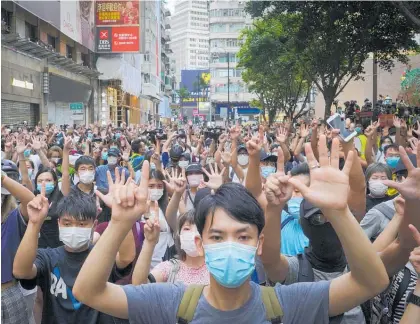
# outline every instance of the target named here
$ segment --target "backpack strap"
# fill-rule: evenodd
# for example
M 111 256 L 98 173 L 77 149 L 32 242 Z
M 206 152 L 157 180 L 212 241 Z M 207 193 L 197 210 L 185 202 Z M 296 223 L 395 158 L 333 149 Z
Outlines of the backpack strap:
M 167 282 L 170 283 L 174 283 L 175 281 L 175 279 L 180 267 L 180 263 L 178 259 L 171 259 L 169 260 L 172 264 L 172 267 L 170 272 L 168 278 Z
M 192 321 L 193 317 L 194 317 L 195 311 L 204 288 L 204 285 L 189 285 L 185 291 L 177 312 L 177 324 L 187 324 Z
M 305 252 L 301 254 L 298 254 L 297 256 L 299 264 L 298 282 L 314 282 L 314 275 L 313 271 L 312 266 L 309 261 L 306 257 Z
M 283 311 L 276 294 L 274 287 L 272 287 L 260 286 L 262 299 L 266 310 L 266 320 L 272 323 L 273 324 L 281 324 L 282 322 L 283 314 L 284 316 Z
M 398 287 L 393 303 L 392 308 L 392 314 L 394 314 L 395 310 L 405 293 L 409 285 L 411 278 L 411 272 L 409 268 L 405 267 L 404 268 L 404 274 L 401 282 Z
M 293 220 L 294 217 L 292 216 L 290 216 L 286 218 L 281 224 L 281 229 L 283 229 L 289 222 Z

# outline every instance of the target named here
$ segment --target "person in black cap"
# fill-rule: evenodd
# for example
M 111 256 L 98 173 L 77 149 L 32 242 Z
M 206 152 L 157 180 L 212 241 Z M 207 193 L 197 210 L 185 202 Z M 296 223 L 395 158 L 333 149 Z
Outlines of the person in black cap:
M 111 176 L 114 182 L 115 180 L 115 169 L 120 161 L 121 161 L 121 157 L 120 150 L 116 148 L 112 148 L 108 150 L 107 165 L 102 165 L 97 167 L 95 172 L 96 186 L 101 189 L 108 191 L 109 187 L 107 175 L 107 171 L 110 171 Z M 120 174 L 124 171 L 127 180 L 130 174 L 127 168 L 118 166 Z
M 265 151 L 261 150 L 260 155 L 260 165 L 261 175 L 264 182 L 268 177 L 270 175 L 276 172 L 277 156 L 270 153 L 266 153 Z
M 204 181 L 204 174 L 201 164 L 197 163 L 192 163 L 187 167 L 185 172 L 188 186 L 184 196 L 184 201 L 186 208 L 186 212 L 194 208 L 194 200 L 198 190 L 198 188 L 201 182 Z
M 389 223 L 394 216 L 396 211 L 395 204 L 394 204 L 396 197 L 394 199 L 383 202 L 375 206 L 368 211 L 360 223 L 361 226 L 370 240 L 374 241 L 382 232 Z M 393 173 L 395 178 L 397 182 L 401 183 L 407 177 L 408 173 L 407 169 L 402 160 L 400 160 L 397 165 Z M 417 167 L 416 155 L 412 154 L 408 156 L 412 164 Z

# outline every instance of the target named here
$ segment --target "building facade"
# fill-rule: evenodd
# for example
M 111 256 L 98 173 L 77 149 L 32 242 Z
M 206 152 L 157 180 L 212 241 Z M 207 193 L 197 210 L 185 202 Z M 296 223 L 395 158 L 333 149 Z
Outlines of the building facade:
M 227 110 L 234 117 L 233 113 L 246 114 L 254 114 L 258 113 L 258 109 L 250 109 L 249 103 L 255 96 L 249 92 L 248 88 L 241 78 L 242 72 L 242 68 L 237 68 L 237 64 L 239 60 L 237 54 L 240 50 L 241 42 L 239 38 L 241 30 L 252 25 L 252 20 L 245 12 L 245 1 L 234 1 L 212 0 L 209 3 L 209 33 L 210 55 L 210 72 L 211 76 L 210 87 L 210 96 L 215 115 L 222 115 L 225 119 Z
M 94 41 L 92 29 L 93 23 L 93 7 L 91 3 L 80 2 L 39 1 L 35 2 L 21 1 L 2 1 L 1 5 L 2 25 L 2 88 L 1 108 L 2 112 L 2 124 L 18 125 L 25 121 L 30 125 L 53 123 L 61 125 L 68 124 L 85 124 L 94 120 L 94 98 L 98 90 L 98 73 L 94 67 L 93 59 Z M 59 13 L 66 12 L 65 16 Z
M 209 65 L 209 20 L 208 1 L 204 0 L 181 0 L 176 2 L 173 14 L 171 18 L 171 39 L 170 44 L 174 54 L 173 56 L 176 63 L 175 75 L 177 80 L 181 80 L 181 70 L 208 69 Z

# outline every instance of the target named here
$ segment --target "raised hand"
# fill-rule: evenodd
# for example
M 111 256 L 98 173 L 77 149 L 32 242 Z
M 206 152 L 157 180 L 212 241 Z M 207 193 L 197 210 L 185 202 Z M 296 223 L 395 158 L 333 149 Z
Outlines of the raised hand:
M 285 143 L 287 138 L 288 132 L 287 128 L 283 127 L 281 127 L 277 130 L 277 134 L 276 138 L 277 142 L 281 143 Z
M 231 152 L 230 152 L 225 149 L 223 153 L 221 154 L 221 158 L 224 165 L 229 165 L 231 164 L 232 156 Z
M 395 209 L 397 215 L 402 216 L 404 215 L 405 203 L 405 201 L 403 197 L 399 196 L 393 201 Z
M 413 126 L 409 125 L 411 126 L 408 126 L 407 135 L 408 139 L 409 138 L 413 137 Z
M 176 169 L 172 169 L 171 173 L 165 171 L 165 174 L 169 180 L 169 182 L 168 183 L 165 179 L 164 182 L 166 186 L 170 188 L 177 193 L 183 194 L 186 189 L 187 185 L 186 177 L 185 173 L 185 169 L 181 169 L 183 170 L 178 175 L 178 170 Z
M 413 154 L 417 155 L 418 150 L 417 149 L 419 145 L 419 140 L 417 138 L 413 137 L 408 140 L 408 141 L 413 152 Z
M 145 240 L 150 243 L 154 245 L 159 241 L 160 231 L 160 224 L 159 219 L 157 216 L 154 220 L 150 219 L 147 219 L 144 226 L 144 232 Z
M 10 135 L 6 137 L 5 144 L 5 152 L 11 152 L 13 147 L 13 141 L 14 137 L 11 135 Z
M 417 122 L 417 130 L 413 128 L 413 132 L 419 136 L 420 136 L 420 123 L 418 120 Z
M 402 146 L 399 147 L 400 157 L 404 165 L 407 169 L 408 173 L 408 177 L 402 182 L 396 182 L 389 180 L 383 180 L 382 182 L 389 187 L 397 189 L 399 191 L 406 201 L 420 201 L 420 145 L 417 145 L 417 151 L 412 153 L 416 153 L 417 163 L 417 168 L 412 164 L 405 150 Z
M 329 160 L 325 136 L 321 135 L 318 142 L 319 152 L 319 164 L 314 155 L 310 143 L 305 144 L 305 150 L 310 170 L 310 187 L 307 186 L 295 178 L 290 178 L 289 181 L 295 188 L 301 192 L 305 199 L 322 210 L 343 210 L 347 208 L 347 204 L 349 187 L 349 174 L 354 156 L 354 151 L 349 152 L 345 165 L 342 171 L 339 170 L 339 140 L 335 137 L 332 142 L 331 155 Z
M 225 167 L 224 167 L 219 174 L 218 169 L 217 163 L 214 163 L 214 169 L 212 164 L 210 162 L 209 166 L 210 170 L 210 174 L 205 168 L 202 168 L 203 172 L 208 176 L 209 180 L 208 182 L 203 182 L 203 184 L 207 187 L 211 189 L 217 190 L 222 184 L 223 186 L 223 174 L 225 171 Z
M 375 132 L 375 128 L 371 125 L 369 126 L 368 126 L 365 130 L 364 134 L 368 137 L 372 137 Z
M 42 225 L 48 213 L 49 207 L 48 199 L 45 196 L 46 189 L 45 188 L 45 183 L 43 180 L 41 188 L 41 193 L 35 197 L 32 201 L 28 203 L 27 207 L 28 213 L 28 217 L 30 222 L 36 225 Z
M 128 146 L 127 145 L 123 151 L 123 153 L 122 157 L 124 161 L 128 162 L 129 160 L 131 149 L 132 148 Z
M 309 134 L 309 126 L 305 125 L 306 124 L 301 124 L 300 129 L 300 137 L 302 138 L 306 138 Z
M 397 128 L 401 128 L 401 119 L 396 116 L 394 116 L 393 119 L 393 125 Z
M 288 181 L 290 176 L 286 175 L 284 171 L 284 158 L 283 151 L 279 148 L 277 159 L 277 172 L 269 176 L 265 185 L 265 193 L 268 204 L 268 206 L 277 206 L 284 205 L 292 196 L 293 191 L 293 187 Z
M 315 130 L 318 128 L 319 122 L 317 118 L 314 118 L 311 123 L 311 127 L 314 131 Z
M 238 139 L 241 133 L 241 127 L 237 125 L 237 126 L 232 127 L 230 130 L 230 136 L 232 140 L 234 140 Z
M 409 227 L 411 231 L 417 247 L 414 248 L 410 255 L 409 260 L 413 266 L 419 278 L 420 278 L 420 234 L 416 227 L 410 224 Z
M 262 142 L 260 141 L 258 137 L 254 137 L 249 141 L 248 141 L 246 145 L 249 156 L 259 156 L 261 150 L 261 146 Z
M 30 148 L 32 146 L 29 143 L 25 145 L 25 141 L 19 140 L 21 141 L 18 141 L 16 148 L 16 150 L 19 155 L 24 153 L 25 150 Z
M 141 182 L 138 187 L 131 178 L 125 183 L 125 175 L 124 171 L 120 177 L 118 169 L 117 167 L 115 171 L 116 181 L 112 187 L 113 192 L 112 213 L 111 217 L 113 221 L 134 223 L 136 220 L 140 219 L 147 209 L 149 175 L 149 161 L 144 161 L 142 168 Z
M 67 136 L 66 138 L 65 136 L 64 143 L 64 147 L 63 145 L 64 150 L 70 151 L 73 147 L 73 138 L 72 140 L 71 136 Z
M 41 142 L 39 137 L 34 136 L 33 135 L 31 139 L 32 143 L 32 147 L 35 151 L 39 151 L 41 148 Z

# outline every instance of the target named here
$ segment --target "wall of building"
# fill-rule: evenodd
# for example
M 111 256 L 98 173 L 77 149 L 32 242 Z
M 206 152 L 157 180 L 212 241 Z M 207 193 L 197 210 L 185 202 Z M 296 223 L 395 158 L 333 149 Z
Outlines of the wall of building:
M 364 80 L 350 81 L 343 91 L 343 92 L 338 95 L 337 100 L 339 101 L 339 105 L 343 106 L 344 101 L 356 100 L 361 107 L 364 101 L 367 97 L 371 102 L 373 99 L 373 59 L 368 59 L 364 64 L 365 73 L 364 76 Z M 377 87 L 377 94 L 385 96 L 389 95 L 394 101 L 398 96 L 400 92 L 401 77 L 403 72 L 407 67 L 406 65 L 396 61 L 394 68 L 389 72 L 378 68 Z M 325 103 L 322 93 L 318 91 L 318 94 L 315 100 L 315 114 L 319 117 L 324 117 Z M 410 65 L 414 68 L 420 68 L 420 55 L 410 56 Z

